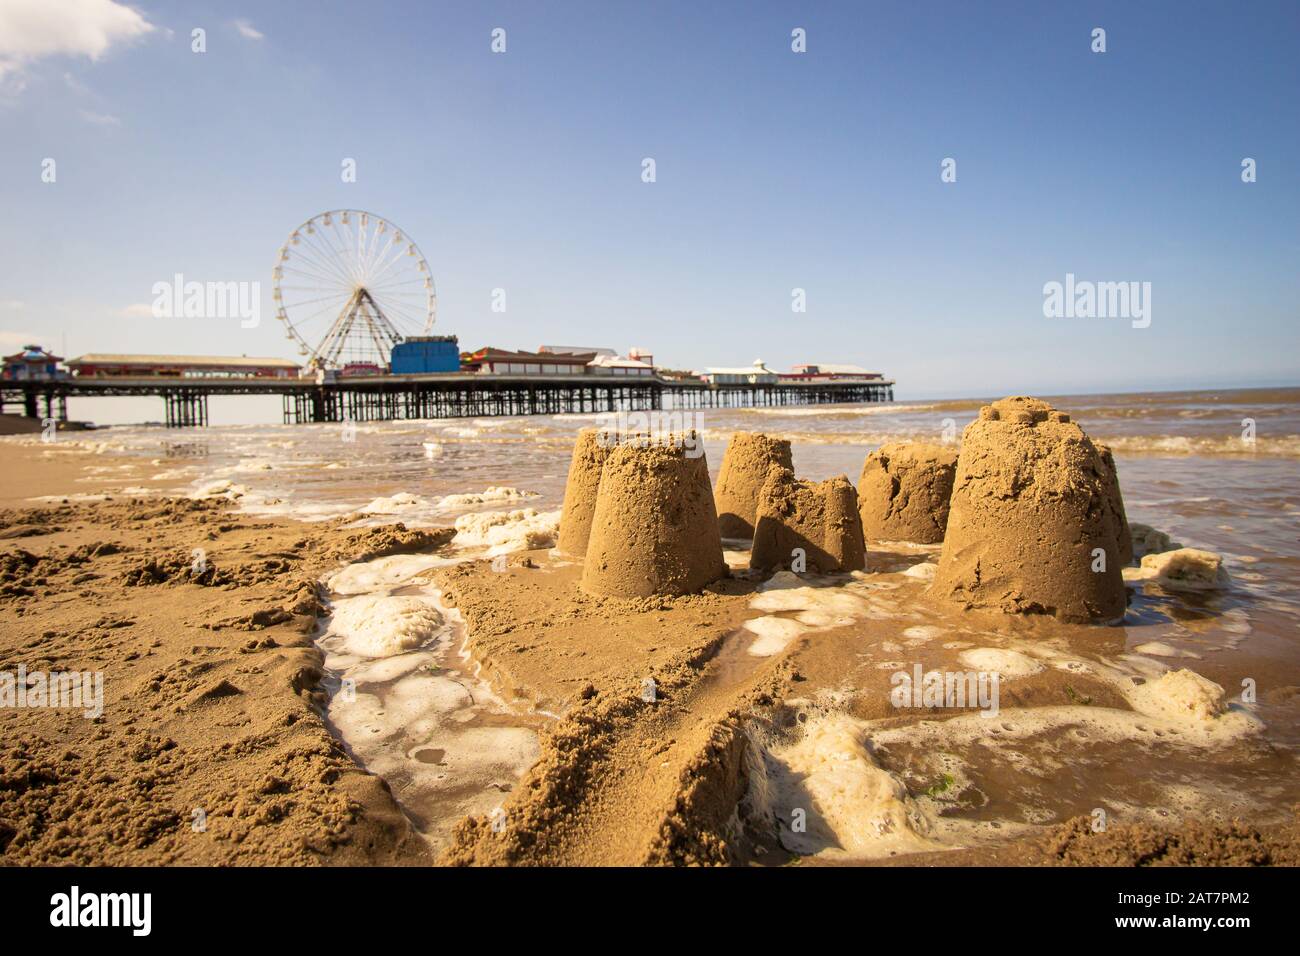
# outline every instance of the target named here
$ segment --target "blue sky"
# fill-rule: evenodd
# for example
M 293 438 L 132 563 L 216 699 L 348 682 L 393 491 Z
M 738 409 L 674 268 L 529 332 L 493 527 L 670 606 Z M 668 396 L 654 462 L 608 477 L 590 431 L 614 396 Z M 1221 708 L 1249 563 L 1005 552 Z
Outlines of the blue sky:
M 417 3 L 413 2 L 137 3 L 129 24 L 109 0 L 63 0 L 23 14 L 50 19 L 0 43 L 0 343 L 34 338 L 55 349 L 295 356 L 270 308 L 270 277 L 277 249 L 296 225 L 326 208 L 365 208 L 390 218 L 417 239 L 439 285 L 439 331 L 459 334 L 463 346 L 533 347 L 548 342 L 646 348 L 671 367 L 824 361 L 856 363 L 897 378 L 900 398 L 1300 383 L 1300 56 L 1300 3 Z M 153 284 L 179 273 L 195 280 L 262 282 L 262 325 L 243 330 L 236 319 L 159 319 L 146 314 Z M 1042 286 L 1069 273 L 1086 280 L 1151 282 L 1152 325 L 1137 330 L 1125 319 L 1045 319 Z M 1241 183 L 1242 157 L 1257 160 L 1258 182 Z M 807 29 L 807 53 L 790 51 L 792 28 Z M 191 53 L 192 28 L 207 30 L 207 53 Z M 492 28 L 506 29 L 507 53 L 490 52 Z M 1107 53 L 1090 52 L 1092 28 L 1106 29 Z M 357 159 L 357 183 L 340 181 L 343 158 Z M 940 162 L 956 159 L 957 182 L 940 182 Z M 641 182 L 642 158 L 656 159 L 657 182 Z M 41 161 L 57 160 L 57 183 L 41 182 Z M 806 289 L 807 313 L 791 312 L 793 288 Z M 507 312 L 491 311 L 492 289 L 507 290 Z

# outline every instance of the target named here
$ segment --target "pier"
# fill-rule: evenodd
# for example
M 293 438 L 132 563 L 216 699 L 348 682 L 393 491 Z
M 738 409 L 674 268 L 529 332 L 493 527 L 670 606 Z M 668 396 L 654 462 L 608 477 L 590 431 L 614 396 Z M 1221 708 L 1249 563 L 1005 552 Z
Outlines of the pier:
M 720 384 L 656 376 L 622 380 L 613 376 L 441 374 L 359 376 L 321 383 L 311 379 L 260 378 L 70 377 L 31 381 L 0 382 L 0 412 L 17 405 L 29 417 L 67 421 L 67 400 L 71 397 L 153 396 L 163 397 L 167 427 L 199 427 L 209 423 L 208 402 L 212 396 L 249 395 L 281 395 L 284 422 L 288 424 L 561 414 L 684 409 L 765 407 L 893 401 L 893 381 L 881 378 L 845 379 L 829 381 Z

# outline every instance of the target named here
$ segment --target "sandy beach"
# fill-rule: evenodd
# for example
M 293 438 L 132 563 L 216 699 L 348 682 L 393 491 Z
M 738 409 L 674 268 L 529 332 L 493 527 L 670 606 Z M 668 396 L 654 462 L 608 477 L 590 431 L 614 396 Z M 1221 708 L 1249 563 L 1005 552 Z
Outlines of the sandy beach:
M 107 502 L 4 511 L 0 517 L 7 546 L 3 559 L 3 670 L 104 672 L 103 715 L 87 720 L 82 712 L 33 708 L 0 710 L 5 729 L 0 757 L 0 852 L 5 863 L 101 865 L 375 863 L 419 862 L 426 856 L 382 781 L 358 768 L 321 720 L 321 655 L 311 639 L 320 610 L 314 576 L 339 555 L 411 546 L 388 529 L 355 536 L 287 523 L 232 521 L 224 503 L 182 499 Z M 193 551 L 206 552 L 205 570 L 195 574 Z
M 1184 591 L 1128 573 L 1123 627 L 951 602 L 935 591 L 944 545 L 867 539 L 865 568 L 752 570 L 749 540 L 723 539 L 724 574 L 692 593 L 593 594 L 586 579 L 595 557 L 574 555 L 557 508 L 579 419 L 554 435 L 554 464 L 532 460 L 538 491 L 504 473 L 422 483 L 369 479 L 367 459 L 399 441 L 433 474 L 447 471 L 428 451 L 429 430 L 376 426 L 371 445 L 349 451 L 332 500 L 281 486 L 294 430 L 196 434 L 178 455 L 172 434 L 113 430 L 69 440 L 6 439 L 0 494 L 0 671 L 102 673 L 103 709 L 94 719 L 58 708 L 0 709 L 0 855 L 13 864 L 816 865 L 1296 864 L 1295 763 L 1300 660 L 1283 622 L 1295 619 L 1294 577 L 1265 594 L 1251 576 L 1262 562 L 1233 558 L 1228 589 Z M 443 461 L 472 453 L 522 463 L 505 434 L 539 422 L 434 424 Z M 1130 518 L 1170 508 L 1167 529 L 1193 532 L 1178 506 L 1145 504 L 1172 477 L 1166 457 L 1151 488 L 1140 457 L 1118 465 Z M 975 696 L 958 706 L 920 693 L 927 672 L 1000 674 L 995 710 Z M 806 442 L 808 417 L 792 416 L 795 468 L 863 456 L 862 445 Z M 833 487 L 822 481 L 780 491 L 798 509 Z M 833 409 L 815 424 L 881 422 L 878 413 Z M 722 453 L 706 441 L 704 468 L 716 476 Z M 916 675 L 918 690 L 900 701 L 898 674 Z M 884 471 L 922 466 L 901 457 Z M 523 485 L 482 485 L 483 476 Z

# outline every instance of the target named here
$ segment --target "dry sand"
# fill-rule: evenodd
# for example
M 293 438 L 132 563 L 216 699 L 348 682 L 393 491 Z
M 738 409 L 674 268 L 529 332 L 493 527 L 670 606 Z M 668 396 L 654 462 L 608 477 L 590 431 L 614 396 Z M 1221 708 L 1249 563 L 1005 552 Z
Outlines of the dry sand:
M 320 718 L 322 657 L 312 638 L 319 606 L 315 581 L 323 571 L 355 556 L 429 547 L 439 536 L 380 529 L 360 534 L 288 522 L 251 522 L 228 515 L 225 501 L 125 500 L 0 512 L 0 531 L 7 539 L 0 567 L 0 670 L 103 672 L 104 714 L 90 721 L 74 710 L 0 709 L 0 858 L 9 863 L 98 865 L 396 863 L 423 862 L 425 852 L 383 783 L 356 766 Z M 205 829 L 195 830 L 196 809 L 206 815 Z M 203 564 L 195 568 L 195 549 L 203 549 Z

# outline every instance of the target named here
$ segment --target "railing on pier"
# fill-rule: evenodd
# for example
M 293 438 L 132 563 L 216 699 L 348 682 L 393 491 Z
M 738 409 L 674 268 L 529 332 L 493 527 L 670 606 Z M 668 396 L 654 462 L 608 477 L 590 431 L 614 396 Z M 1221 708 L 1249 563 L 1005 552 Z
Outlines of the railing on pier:
M 362 421 L 716 408 L 735 408 L 893 401 L 893 380 L 872 379 L 713 385 L 703 382 L 657 378 L 625 379 L 585 376 L 489 376 L 466 374 L 431 376 L 365 376 L 324 383 L 300 379 L 181 379 L 71 378 L 46 381 L 0 383 L 0 413 L 7 404 L 21 404 L 25 415 L 66 420 L 67 397 L 156 396 L 164 397 L 168 427 L 202 426 L 208 422 L 208 397 L 215 395 L 281 395 L 284 423 Z
M 283 395 L 283 411 L 285 423 L 424 419 L 713 408 L 733 408 L 892 401 L 893 381 L 875 380 L 791 384 L 708 385 L 657 379 L 645 382 L 617 382 L 580 379 L 568 381 L 494 377 L 490 381 L 477 378 L 471 382 L 424 382 L 395 385 L 379 378 L 316 387 L 310 391 Z

